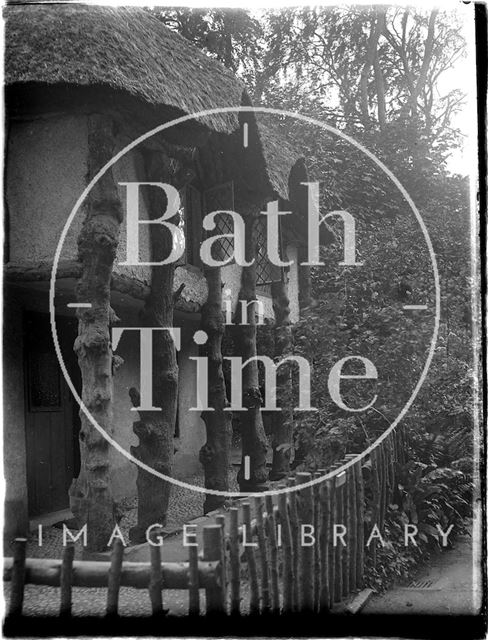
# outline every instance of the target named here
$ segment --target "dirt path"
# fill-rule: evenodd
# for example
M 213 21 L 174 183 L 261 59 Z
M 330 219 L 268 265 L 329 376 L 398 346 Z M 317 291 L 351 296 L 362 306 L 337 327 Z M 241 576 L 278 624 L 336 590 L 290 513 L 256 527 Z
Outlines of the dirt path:
M 478 613 L 481 601 L 481 585 L 479 565 L 474 562 L 472 538 L 465 537 L 457 540 L 454 544 L 454 548 L 440 553 L 433 559 L 428 567 L 424 567 L 415 580 L 407 586 L 397 586 L 380 595 L 376 595 L 371 598 L 362 611 L 361 615 L 374 614 L 404 614 L 423 615 L 427 614 L 446 615 L 470 615 Z

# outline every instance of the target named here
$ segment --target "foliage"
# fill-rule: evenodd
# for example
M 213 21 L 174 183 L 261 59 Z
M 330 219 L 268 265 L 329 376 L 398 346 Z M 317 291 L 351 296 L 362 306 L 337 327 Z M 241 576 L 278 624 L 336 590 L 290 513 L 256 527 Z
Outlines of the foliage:
M 238 73 L 246 83 L 255 103 L 301 113 L 328 123 L 358 141 L 384 163 L 413 198 L 431 238 L 438 267 L 441 297 L 438 340 L 428 376 L 404 419 L 409 439 L 408 464 L 398 468 L 399 482 L 385 522 L 386 547 L 378 549 L 376 568 L 368 567 L 369 583 L 383 588 L 392 579 L 407 576 L 438 542 L 435 526 L 453 524 L 459 533 L 470 510 L 472 488 L 473 382 L 469 200 L 467 180 L 448 173 L 445 160 L 460 143 L 459 133 L 452 128 L 452 118 L 465 98 L 457 88 L 442 93 L 439 79 L 465 51 L 457 13 L 417 8 L 347 6 L 334 8 L 295 8 L 255 12 L 217 10 L 154 10 L 160 19 Z M 312 362 L 312 403 L 319 411 L 295 415 L 294 465 L 313 469 L 327 467 L 346 453 L 363 451 L 397 416 L 413 392 L 424 366 L 434 327 L 435 292 L 432 266 L 424 234 L 396 186 L 372 160 L 347 142 L 294 119 L 282 118 L 278 124 L 288 142 L 299 148 L 306 159 L 310 180 L 320 182 L 320 213 L 345 209 L 357 220 L 357 256 L 362 268 L 340 266 L 343 248 L 341 219 L 329 220 L 338 240 L 322 250 L 324 266 L 312 268 L 313 304 L 294 327 L 295 352 Z M 347 354 L 370 358 L 378 372 L 378 381 L 341 382 L 343 400 L 352 407 L 362 407 L 376 392 L 377 400 L 369 410 L 357 413 L 344 412 L 330 398 L 327 380 L 332 366 Z M 419 522 L 419 547 L 403 546 L 403 523 Z M 426 312 L 404 312 L 404 303 L 428 305 Z
M 467 532 L 466 519 L 471 515 L 472 497 L 472 478 L 470 473 L 464 473 L 460 470 L 424 464 L 411 459 L 408 463 L 397 469 L 398 477 L 397 498 L 389 505 L 383 535 L 385 546 L 378 545 L 376 567 L 368 556 L 366 563 L 366 583 L 374 589 L 383 590 L 394 581 L 403 581 L 409 579 L 419 563 L 426 560 L 434 548 L 444 548 L 438 527 L 446 534 L 452 524 L 453 529 L 446 539 L 448 549 L 452 546 L 452 539 L 458 534 Z M 417 528 L 416 544 L 405 545 L 405 529 L 406 524 L 414 524 Z

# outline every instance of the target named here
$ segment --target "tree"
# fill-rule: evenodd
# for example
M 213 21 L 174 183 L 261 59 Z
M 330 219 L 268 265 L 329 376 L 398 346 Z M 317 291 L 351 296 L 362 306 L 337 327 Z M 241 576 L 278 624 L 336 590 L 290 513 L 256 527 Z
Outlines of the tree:
M 183 8 L 171 9 L 154 8 L 148 10 L 168 27 L 178 32 L 185 38 L 233 71 L 247 77 L 250 84 L 254 82 L 255 68 L 259 62 L 261 54 L 263 31 L 259 20 L 251 15 L 249 11 L 242 9 L 187 9 Z

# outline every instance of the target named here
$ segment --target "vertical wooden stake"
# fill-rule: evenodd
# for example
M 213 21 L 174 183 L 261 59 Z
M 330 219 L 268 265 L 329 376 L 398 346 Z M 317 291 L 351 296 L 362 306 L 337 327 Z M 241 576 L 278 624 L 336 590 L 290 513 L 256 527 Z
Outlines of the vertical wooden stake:
M 71 542 L 64 547 L 60 577 L 60 617 L 71 617 L 72 599 L 73 560 L 75 551 L 74 544 Z
M 217 584 L 214 588 L 206 589 L 206 615 L 221 614 L 225 613 L 225 582 L 223 574 L 222 531 L 221 525 L 208 525 L 203 527 L 203 542 L 204 560 L 209 561 L 216 561 L 220 562 L 216 577 Z
M 358 558 L 357 548 L 358 542 L 358 523 L 357 500 L 357 480 L 356 476 L 357 472 L 357 464 L 354 464 L 350 469 L 350 476 L 348 484 L 349 492 L 349 508 L 350 520 L 349 524 L 350 528 L 349 543 L 349 591 L 356 591 L 357 581 L 356 575 Z
M 239 530 L 239 525 L 238 521 L 239 511 L 237 508 L 230 508 L 230 566 L 231 602 L 231 615 L 240 615 L 240 553 Z
M 252 615 L 259 614 L 259 601 L 260 599 L 256 560 L 254 550 L 254 546 L 249 546 L 253 544 L 252 539 L 251 514 L 249 503 L 242 503 L 243 520 L 243 524 L 245 527 L 246 537 L 245 535 L 246 544 L 245 551 L 249 572 L 250 594 L 250 612 Z
M 216 524 L 220 525 L 222 530 L 222 564 L 222 573 L 224 581 L 225 592 L 227 595 L 228 578 L 227 573 L 228 569 L 227 556 L 227 546 L 226 523 L 226 517 L 222 514 L 218 514 L 220 515 L 215 516 L 215 520 Z
M 392 503 L 393 499 L 393 495 L 395 482 L 394 473 L 394 440 L 391 433 L 387 439 L 388 449 L 388 463 L 389 467 L 388 484 L 388 505 Z
M 200 612 L 199 576 L 198 565 L 198 546 L 189 546 L 189 581 L 188 585 L 189 591 L 189 616 L 198 616 Z M 192 541 L 192 542 L 196 542 L 196 535 Z
M 124 550 L 124 546 L 123 542 L 120 538 L 116 538 L 114 541 L 111 554 L 111 562 L 108 577 L 107 602 L 106 609 L 106 616 L 118 616 L 118 603 L 123 560 Z
M 357 485 L 357 503 L 358 530 L 357 551 L 356 574 L 356 585 L 359 590 L 363 587 L 364 573 L 364 528 L 365 524 L 364 507 L 364 482 L 362 466 L 362 461 L 357 464 L 357 473 L 356 477 Z
M 349 501 L 350 497 L 350 487 L 351 483 L 350 468 L 345 473 L 345 483 L 342 488 L 343 490 L 343 519 L 346 530 L 346 547 L 342 547 L 342 594 L 345 598 L 349 593 L 350 588 L 349 584 L 350 546 L 351 532 L 351 522 L 350 505 Z M 344 463 L 345 459 L 341 462 Z
M 387 472 L 385 456 L 385 442 L 383 441 L 378 448 L 378 452 L 381 484 L 380 485 L 381 498 L 380 503 L 380 531 L 383 533 L 386 511 L 387 489 L 387 481 L 386 476 Z
M 343 490 L 343 520 L 346 527 L 346 544 L 347 546 L 342 549 L 342 595 L 345 599 L 349 593 L 350 588 L 349 583 L 350 552 L 351 538 L 351 517 L 350 496 L 352 480 L 351 479 L 350 469 L 347 469 L 345 483 L 342 488 Z
M 314 520 L 313 524 L 314 528 L 315 543 L 313 547 L 314 567 L 314 611 L 318 612 L 319 610 L 320 595 L 321 589 L 321 533 L 321 501 L 320 497 L 321 483 L 318 483 L 312 486 L 313 498 L 313 516 Z M 313 475 L 314 479 L 319 479 L 323 474 L 316 472 Z
M 13 545 L 13 562 L 11 580 L 11 590 L 9 608 L 9 616 L 18 616 L 22 615 L 22 611 L 24 595 L 25 579 L 25 566 L 27 539 L 19 537 L 14 540 Z
M 329 584 L 330 599 L 329 602 L 329 609 L 331 610 L 334 604 L 336 572 L 335 565 L 336 548 L 334 546 L 334 525 L 336 521 L 336 512 L 337 492 L 335 484 L 335 479 L 333 476 L 329 481 L 330 526 L 329 531 L 329 545 L 328 562 Z M 332 466 L 328 471 L 333 471 L 336 466 Z
M 308 545 L 309 539 L 303 535 L 303 541 L 300 539 L 300 613 L 309 613 L 313 612 L 314 606 L 314 582 L 313 578 L 314 564 L 314 558 L 313 545 Z M 313 502 L 313 491 L 311 485 L 300 490 L 297 497 L 298 503 L 298 512 L 300 532 L 300 538 L 302 538 L 302 530 L 306 533 L 313 532 L 314 517 Z M 311 481 L 312 477 L 310 473 L 297 473 L 296 480 L 297 485 L 303 484 Z
M 330 592 L 329 567 L 331 552 L 331 541 L 330 537 L 331 521 L 331 480 L 327 480 L 320 484 L 321 516 L 322 520 L 320 542 L 321 549 L 320 566 L 321 579 L 320 582 L 321 587 L 319 599 L 319 613 L 327 613 L 330 609 Z
M 293 584 L 293 606 L 295 612 L 299 611 L 299 548 L 300 544 L 299 537 L 299 521 L 297 507 L 297 495 L 296 491 L 291 491 L 288 495 L 290 524 L 291 528 L 293 555 L 293 573 L 294 577 Z M 295 486 L 295 477 L 289 477 L 287 483 L 288 486 Z
M 296 580 L 296 576 L 294 573 L 293 548 L 292 535 L 288 510 L 287 493 L 280 493 L 278 496 L 278 508 L 279 520 L 281 527 L 283 546 L 283 574 L 282 578 L 283 594 L 283 613 L 290 614 L 294 609 L 293 595 L 294 595 L 293 585 Z
M 334 535 L 332 541 L 336 543 L 334 556 L 335 570 L 334 597 L 334 602 L 339 602 L 342 598 L 342 542 L 340 537 Z M 336 475 L 335 480 L 335 510 L 333 522 L 334 526 L 344 524 L 343 519 L 343 489 Z M 333 466 L 338 469 L 342 464 L 338 463 Z
M 269 570 L 267 554 L 266 541 L 264 528 L 263 511 L 263 499 L 260 497 L 255 497 L 254 502 L 255 506 L 256 526 L 259 549 L 261 569 L 261 582 L 262 604 L 262 613 L 264 614 L 269 613 L 270 609 L 269 576 Z
M 278 614 L 280 607 L 279 579 L 278 572 L 278 551 L 276 533 L 276 522 L 274 510 L 273 499 L 269 494 L 265 496 L 265 501 L 267 516 L 267 531 L 270 549 L 271 588 L 271 610 L 273 614 Z
M 373 449 L 371 452 L 371 465 L 372 487 L 372 520 L 370 530 L 370 532 L 376 523 L 380 529 L 380 511 L 381 489 L 378 465 L 377 449 Z M 371 541 L 371 554 L 373 566 L 376 567 L 377 540 L 376 538 Z
M 159 534 L 154 533 L 152 537 L 153 544 L 150 545 L 150 553 L 151 573 L 148 587 L 153 616 L 161 616 L 163 613 L 163 607 L 162 592 L 163 584 L 161 564 L 161 546 L 155 544 Z

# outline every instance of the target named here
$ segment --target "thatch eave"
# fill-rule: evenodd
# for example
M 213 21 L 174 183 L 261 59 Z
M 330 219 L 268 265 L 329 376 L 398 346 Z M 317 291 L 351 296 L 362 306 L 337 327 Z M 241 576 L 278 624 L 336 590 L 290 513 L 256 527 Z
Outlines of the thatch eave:
M 132 97 L 153 108 L 169 108 L 182 115 L 223 107 L 239 107 L 245 87 L 231 72 L 218 62 L 208 57 L 178 34 L 168 29 L 159 21 L 141 8 L 86 6 L 73 4 L 55 5 L 35 5 L 9 6 L 4 9 L 6 37 L 5 60 L 5 85 L 18 87 L 36 84 L 48 86 L 104 87 Z M 218 113 L 201 117 L 202 123 L 214 132 L 231 133 L 238 125 L 237 113 Z

